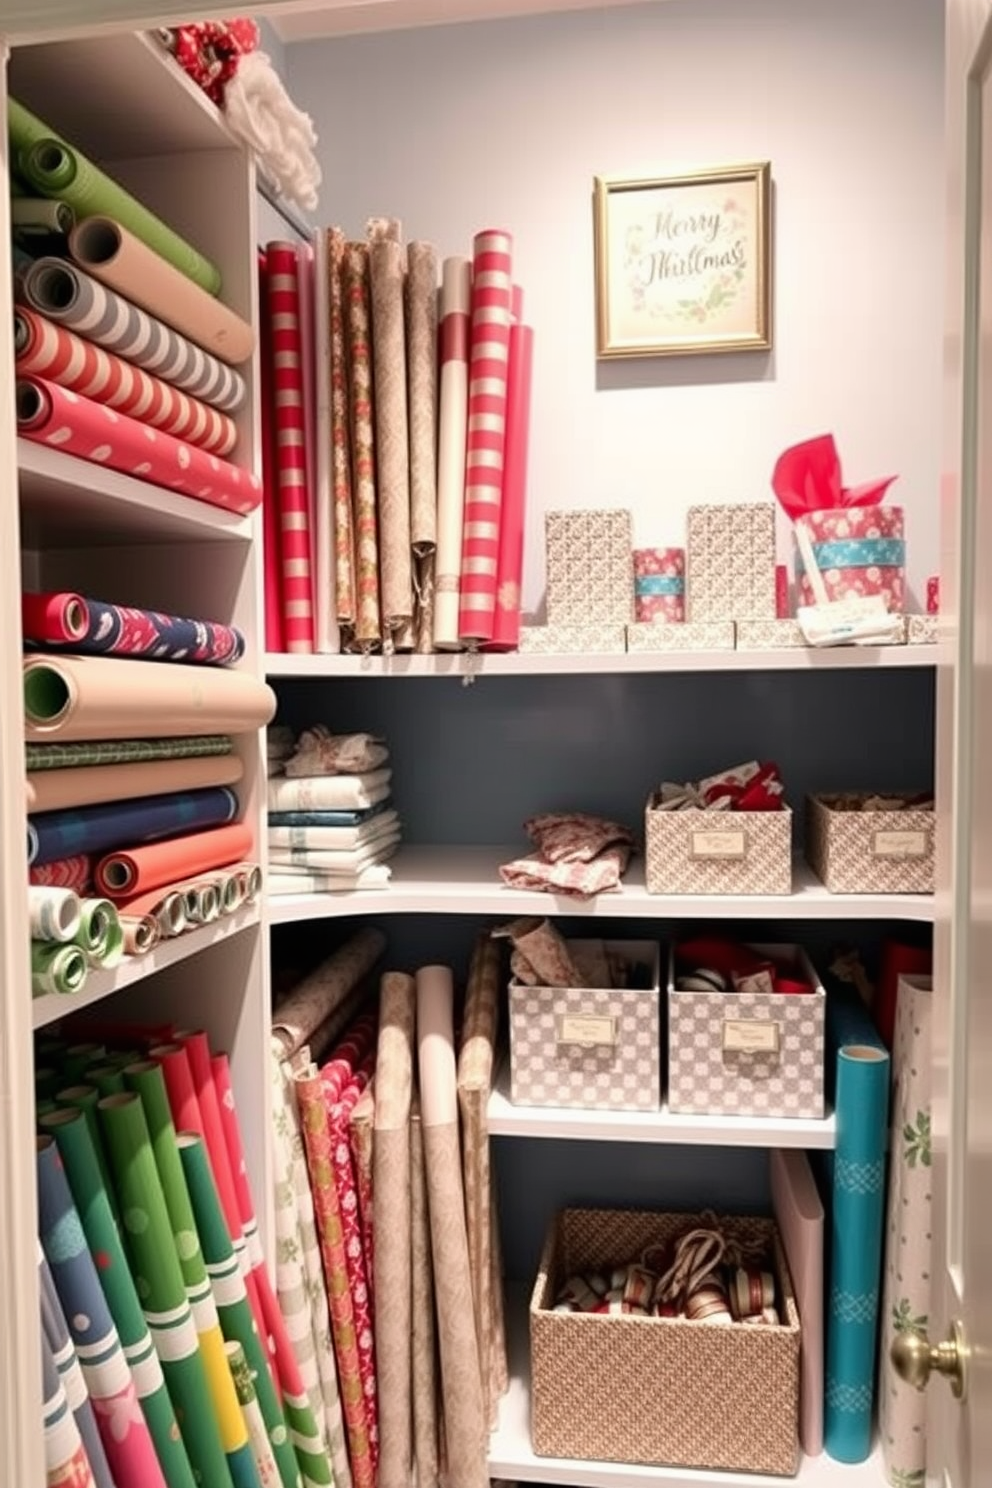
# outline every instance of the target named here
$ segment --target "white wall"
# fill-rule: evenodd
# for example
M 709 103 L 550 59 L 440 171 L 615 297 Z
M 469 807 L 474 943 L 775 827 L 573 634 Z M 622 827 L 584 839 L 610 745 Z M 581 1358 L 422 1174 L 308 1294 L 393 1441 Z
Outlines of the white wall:
M 943 197 L 942 0 L 671 0 L 661 4 L 403 32 L 287 47 L 291 96 L 316 119 L 324 174 L 321 217 L 359 234 L 371 212 L 401 215 L 407 236 L 431 238 L 443 253 L 467 252 L 478 227 L 505 226 L 516 236 L 516 268 L 537 342 L 525 607 L 536 606 L 543 590 L 543 509 L 630 504 L 639 544 L 681 542 L 685 508 L 692 502 L 765 499 L 774 458 L 786 444 L 833 429 L 850 483 L 899 471 L 892 497 L 907 507 L 910 574 L 917 601 L 937 563 Z M 624 362 L 596 367 L 593 338 L 592 178 L 597 173 L 662 174 L 669 168 L 765 159 L 772 161 L 775 199 L 775 346 L 772 354 Z

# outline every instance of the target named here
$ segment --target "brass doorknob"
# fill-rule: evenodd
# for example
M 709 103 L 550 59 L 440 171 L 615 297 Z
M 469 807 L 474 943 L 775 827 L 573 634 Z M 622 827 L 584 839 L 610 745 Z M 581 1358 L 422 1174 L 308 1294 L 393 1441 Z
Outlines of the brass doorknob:
M 933 1370 L 950 1380 L 952 1394 L 959 1400 L 964 1398 L 967 1381 L 968 1349 L 962 1324 L 955 1320 L 946 1341 L 936 1345 L 930 1343 L 925 1333 L 907 1331 L 897 1335 L 890 1346 L 890 1359 L 899 1377 L 918 1390 L 926 1388 Z

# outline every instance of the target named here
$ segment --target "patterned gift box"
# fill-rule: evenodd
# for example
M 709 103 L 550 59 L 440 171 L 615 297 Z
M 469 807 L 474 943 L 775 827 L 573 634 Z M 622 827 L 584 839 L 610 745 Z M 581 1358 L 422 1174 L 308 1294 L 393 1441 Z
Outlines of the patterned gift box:
M 677 947 L 671 953 L 668 988 L 669 1052 L 668 1105 L 673 1113 L 763 1116 L 796 1119 L 822 1119 L 824 1111 L 825 992 L 805 952 L 795 945 L 772 946 L 760 945 L 750 949 L 815 989 L 809 994 L 746 992 L 680 991 L 675 988 Z
M 908 635 L 908 641 L 910 645 L 927 644 L 936 644 L 938 637 L 938 623 L 939 617 L 935 612 L 925 614 L 914 614 L 907 617 Z
M 685 554 L 682 548 L 642 548 L 633 551 L 635 621 L 680 623 L 685 621 Z
M 771 1253 L 780 1324 L 753 1327 L 669 1318 L 554 1312 L 559 1287 L 572 1275 L 612 1269 L 660 1246 L 666 1249 L 693 1224 L 694 1215 L 572 1209 L 558 1213 L 549 1229 L 530 1302 L 531 1378 L 531 1427 L 534 1453 L 544 1457 L 724 1470 L 731 1473 L 795 1474 L 799 1460 L 798 1423 L 801 1331 L 792 1283 L 776 1227 L 770 1219 L 721 1216 L 719 1222 L 729 1240 Z
M 773 650 L 785 648 L 804 648 L 807 644 L 798 622 L 792 619 L 774 619 L 776 620 L 738 621 L 736 629 L 737 649 L 742 651 L 755 650 Z
M 732 505 L 696 506 L 689 508 L 687 523 L 687 614 L 689 622 L 776 618 L 776 579 L 775 506 L 769 502 Z
M 792 892 L 791 871 L 792 813 L 788 808 L 780 811 L 716 811 L 693 808 L 681 810 L 661 809 L 658 796 L 650 797 L 646 809 L 646 887 L 650 894 L 743 895 L 788 895 Z
M 632 517 L 628 510 L 549 511 L 545 517 L 547 580 L 547 615 L 550 625 L 626 624 L 633 615 Z
M 735 648 L 735 626 L 733 621 L 703 622 L 687 622 L 675 625 L 656 621 L 630 624 L 626 628 L 626 650 L 631 653 L 710 650 L 729 651 Z
M 650 942 L 605 942 L 605 950 L 640 968 L 650 979 L 650 987 L 609 989 L 532 986 L 511 981 L 509 989 L 511 1068 L 511 1098 L 514 1104 L 611 1110 L 659 1110 L 661 1095 L 660 1046 L 660 962 L 658 945 Z M 582 941 L 568 944 L 578 952 Z
M 801 519 L 810 536 L 815 556 L 830 599 L 882 595 L 890 612 L 899 613 L 905 609 L 905 550 L 903 509 L 893 506 L 867 506 L 829 509 L 810 513 Z M 814 604 L 814 596 L 798 552 L 796 566 L 800 604 Z
M 518 648 L 521 653 L 539 654 L 622 654 L 625 650 L 625 631 L 623 625 L 602 623 L 593 625 L 574 625 L 552 624 L 545 626 L 522 626 Z
M 810 866 L 831 893 L 931 893 L 934 888 L 934 811 L 926 808 L 861 810 L 852 805 L 867 798 L 869 793 L 848 793 L 841 795 L 814 795 L 806 798 L 806 857 Z

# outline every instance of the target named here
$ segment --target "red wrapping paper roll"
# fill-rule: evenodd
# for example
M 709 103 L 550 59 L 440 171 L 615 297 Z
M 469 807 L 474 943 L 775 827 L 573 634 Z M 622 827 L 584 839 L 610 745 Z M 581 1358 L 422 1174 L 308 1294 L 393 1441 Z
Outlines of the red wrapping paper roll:
M 268 316 L 261 315 L 259 364 L 263 487 L 263 553 L 266 651 L 280 655 L 284 651 L 280 570 L 279 524 L 273 421 L 272 352 Z M 268 305 L 268 267 L 266 255 L 259 250 L 259 301 L 262 306 Z
M 86 634 L 88 627 L 88 612 L 85 599 L 80 595 L 67 593 L 23 593 L 21 602 L 23 634 L 40 641 L 66 644 L 80 641 Z
M 508 367 L 512 294 L 512 239 L 506 232 L 490 231 L 477 234 L 474 241 L 468 423 L 459 621 L 460 638 L 469 643 L 492 641 L 495 621 L 500 522 L 503 486 Z
M 92 861 L 89 855 L 79 854 L 68 858 L 58 859 L 43 865 L 32 866 L 29 870 L 29 882 L 34 885 L 51 886 L 70 888 L 79 892 L 89 887 L 92 876 Z
M 524 536 L 533 358 L 533 328 L 516 324 L 510 328 L 503 485 L 501 506 L 495 619 L 491 645 L 494 650 L 515 650 L 519 644 L 524 544 Z
M 255 475 L 60 386 L 32 376 L 17 378 L 17 433 L 42 444 L 212 505 L 247 514 L 257 507 L 261 498 L 261 482 Z
M 272 242 L 267 247 L 269 329 L 272 363 L 274 460 L 278 517 L 283 641 L 287 653 L 312 653 L 315 639 L 312 576 L 303 365 L 303 339 L 301 334 L 297 251 L 291 243 Z
M 96 864 L 95 877 L 99 891 L 116 902 L 127 902 L 162 886 L 187 880 L 201 873 L 246 859 L 252 852 L 252 834 L 249 827 L 241 823 L 230 825 L 106 855 Z
M 221 457 L 229 454 L 237 442 L 237 429 L 232 419 L 156 377 L 28 309 L 19 307 L 15 312 L 16 369 L 19 375 L 36 375 Z

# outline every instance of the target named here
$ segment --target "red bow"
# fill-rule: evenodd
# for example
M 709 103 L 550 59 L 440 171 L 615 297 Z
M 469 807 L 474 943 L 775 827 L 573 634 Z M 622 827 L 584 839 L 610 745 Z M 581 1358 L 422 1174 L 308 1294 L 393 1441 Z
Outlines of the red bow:
M 877 505 L 882 501 L 895 476 L 848 488 L 842 486 L 841 469 L 834 436 L 827 434 L 803 442 L 786 450 L 776 462 L 771 483 L 779 502 L 792 521 L 811 512 L 841 507 Z

